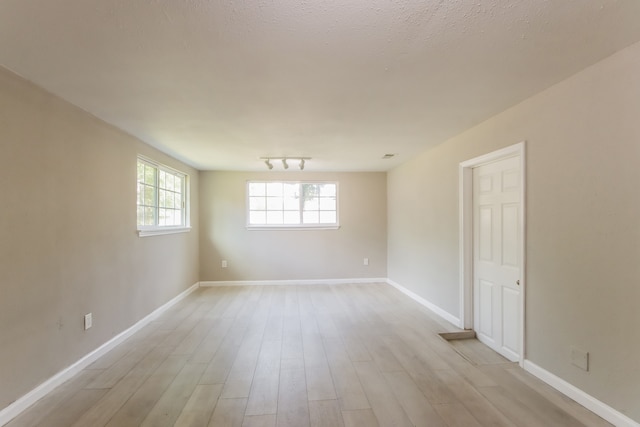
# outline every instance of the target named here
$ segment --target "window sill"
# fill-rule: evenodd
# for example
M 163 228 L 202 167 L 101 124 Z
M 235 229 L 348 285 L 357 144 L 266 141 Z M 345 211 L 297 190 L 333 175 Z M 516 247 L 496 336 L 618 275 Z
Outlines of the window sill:
M 139 237 L 148 237 L 153 236 L 173 234 L 190 232 L 192 227 L 169 227 L 165 228 L 143 229 L 137 231 Z
M 328 225 L 330 226 L 308 226 L 304 227 L 300 226 L 248 226 L 245 228 L 249 231 L 302 231 L 325 230 L 336 230 L 340 228 L 339 224 L 334 226 Z

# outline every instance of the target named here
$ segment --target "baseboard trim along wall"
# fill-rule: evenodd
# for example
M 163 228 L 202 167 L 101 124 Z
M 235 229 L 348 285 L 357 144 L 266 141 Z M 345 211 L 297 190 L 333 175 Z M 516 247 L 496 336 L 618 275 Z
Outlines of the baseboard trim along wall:
M 301 280 L 273 280 L 251 281 L 206 281 L 200 282 L 200 287 L 227 286 L 239 286 L 254 285 L 258 286 L 275 285 L 333 285 L 356 284 L 369 284 L 380 283 L 387 284 L 387 278 L 351 278 L 349 279 L 323 279 Z
M 357 279 L 286 280 L 250 281 L 212 281 L 196 283 L 130 327 L 65 369 L 61 371 L 31 391 L 0 411 L 0 426 L 4 426 L 54 389 L 68 380 L 166 311 L 200 287 L 224 286 L 259 285 L 329 285 L 379 283 L 388 284 L 430 310 L 440 317 L 456 326 L 460 323 L 459 319 L 420 296 L 387 278 L 361 278 Z M 541 380 L 617 427 L 640 427 L 640 424 L 625 415 L 537 365 L 529 360 L 524 360 L 524 369 Z
M 525 370 L 565 395 L 604 419 L 618 427 L 640 427 L 640 424 L 618 411 L 576 387 L 564 380 L 532 362 L 529 360 L 524 360 L 524 367 Z
M 573 400 L 617 427 L 640 427 L 640 424 L 618 411 L 569 383 L 537 365 L 529 360 L 524 360 L 524 370 L 525 370 Z M 460 320 L 432 303 L 388 278 L 386 282 L 406 295 L 435 313 L 445 320 L 457 326 L 460 325 Z
M 5 408 L 0 411 L 0 426 L 3 426 L 9 422 L 57 387 L 61 385 L 102 356 L 148 324 L 177 303 L 193 292 L 200 286 L 196 283 L 163 305 L 158 308 L 124 331 L 117 335 L 70 366 L 59 372 Z
M 399 284 L 389 279 L 386 279 L 386 283 L 387 283 L 417 302 L 430 310 L 445 320 L 453 324 L 454 326 L 459 327 L 460 323 L 460 319 L 456 317 L 420 296 Z

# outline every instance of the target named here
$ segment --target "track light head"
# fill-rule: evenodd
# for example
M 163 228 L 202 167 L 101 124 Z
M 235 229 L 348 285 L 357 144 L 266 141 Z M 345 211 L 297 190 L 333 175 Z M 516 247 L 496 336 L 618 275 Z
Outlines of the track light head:
M 295 156 L 293 157 L 260 157 L 259 159 L 263 161 L 269 170 L 271 170 L 275 167 L 272 161 L 281 161 L 284 170 L 287 170 L 289 167 L 288 160 L 299 160 L 298 166 L 300 171 L 304 170 L 307 160 L 311 160 L 311 157 L 301 157 Z

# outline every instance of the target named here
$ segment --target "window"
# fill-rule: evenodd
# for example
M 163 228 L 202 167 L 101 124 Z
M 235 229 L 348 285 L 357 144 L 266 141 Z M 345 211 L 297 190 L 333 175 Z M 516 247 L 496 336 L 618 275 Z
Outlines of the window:
M 249 228 L 338 228 L 337 192 L 338 194 L 337 182 L 252 182 L 247 183 L 248 207 L 247 224 Z
M 144 158 L 138 157 L 137 166 L 137 225 L 140 236 L 171 233 L 175 232 L 188 231 L 187 200 L 187 192 L 188 176 L 175 170 Z

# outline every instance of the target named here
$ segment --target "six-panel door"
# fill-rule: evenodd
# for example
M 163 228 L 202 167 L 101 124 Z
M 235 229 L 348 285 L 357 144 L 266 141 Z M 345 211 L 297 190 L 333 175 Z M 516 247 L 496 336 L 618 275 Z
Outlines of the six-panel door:
M 474 326 L 478 339 L 512 361 L 518 361 L 520 356 L 521 329 L 520 325 L 521 295 L 520 281 L 521 271 L 521 200 L 520 157 L 512 157 L 477 167 L 473 169 L 474 287 Z

